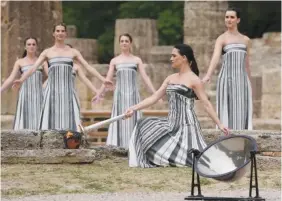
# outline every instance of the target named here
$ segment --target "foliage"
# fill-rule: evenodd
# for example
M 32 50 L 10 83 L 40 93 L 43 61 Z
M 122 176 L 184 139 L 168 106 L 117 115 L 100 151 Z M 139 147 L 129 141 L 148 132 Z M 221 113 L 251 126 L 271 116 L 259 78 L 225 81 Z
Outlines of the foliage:
M 115 20 L 119 18 L 148 18 L 157 20 L 157 24 L 159 39 L 159 45 L 172 45 L 183 41 L 184 1 L 63 1 L 63 16 L 65 23 L 76 25 L 78 32 L 78 37 L 89 38 L 93 38 L 97 39 L 99 44 L 98 57 L 98 61 L 101 63 L 108 63 L 114 54 L 114 36 Z M 240 31 L 252 38 L 261 37 L 263 33 L 271 31 L 281 31 L 281 1 L 229 1 L 229 6 L 237 7 L 242 10 L 241 16 Z
M 241 20 L 239 28 L 241 32 L 247 35 L 251 38 L 258 38 L 262 37 L 263 33 L 268 32 L 277 31 L 281 32 L 281 1 L 230 1 L 229 4 L 230 7 L 235 7 L 240 8 L 241 12 Z

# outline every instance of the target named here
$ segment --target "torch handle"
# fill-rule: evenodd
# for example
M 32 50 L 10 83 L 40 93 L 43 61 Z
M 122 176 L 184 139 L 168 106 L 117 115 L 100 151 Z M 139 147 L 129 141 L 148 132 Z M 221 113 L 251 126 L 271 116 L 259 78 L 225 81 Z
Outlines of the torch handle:
M 107 124 L 109 124 L 122 119 L 125 117 L 125 114 L 123 114 L 118 116 L 102 121 L 98 123 L 96 123 L 86 127 L 84 127 L 84 132 L 87 132 L 85 133 L 92 131 L 92 130 L 96 130 L 101 127 Z

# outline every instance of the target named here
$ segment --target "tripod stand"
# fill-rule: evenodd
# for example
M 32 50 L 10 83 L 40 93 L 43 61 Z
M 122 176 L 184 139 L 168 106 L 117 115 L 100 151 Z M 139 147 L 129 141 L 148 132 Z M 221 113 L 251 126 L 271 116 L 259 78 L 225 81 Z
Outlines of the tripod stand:
M 193 155 L 192 174 L 191 191 L 191 195 L 185 198 L 184 200 L 200 200 L 207 201 L 205 200 L 222 201 L 265 201 L 265 199 L 260 197 L 259 194 L 258 182 L 257 171 L 256 156 L 257 152 L 256 151 L 252 151 L 250 152 L 251 160 L 251 171 L 249 189 L 249 197 L 206 197 L 202 195 L 201 191 L 200 178 L 199 174 L 195 172 L 195 168 L 196 160 L 197 156 L 201 153 L 197 150 L 192 150 Z M 196 186 L 198 193 L 198 195 L 194 195 L 194 189 Z M 252 192 L 254 188 L 256 194 L 253 198 L 252 196 Z M 195 173 L 196 175 L 196 184 L 195 181 Z M 254 179 L 254 185 L 253 182 L 253 177 Z

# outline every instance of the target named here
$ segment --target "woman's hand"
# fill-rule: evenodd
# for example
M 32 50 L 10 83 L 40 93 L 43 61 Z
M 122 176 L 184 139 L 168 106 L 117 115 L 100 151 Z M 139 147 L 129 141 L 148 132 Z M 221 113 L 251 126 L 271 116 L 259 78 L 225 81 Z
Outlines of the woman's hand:
M 91 102 L 95 103 L 99 103 L 100 101 L 104 100 L 105 93 L 101 92 L 99 93 L 98 93 L 92 98 Z
M 222 124 L 218 125 L 219 129 L 225 134 L 223 135 L 227 135 L 226 136 L 230 134 L 230 130 Z
M 23 82 L 19 79 L 17 80 L 16 80 L 13 82 L 12 89 L 19 89 L 21 87 L 22 83 Z
M 207 75 L 206 74 L 202 80 L 203 83 L 206 84 L 204 83 L 209 83 L 211 78 L 209 78 L 211 77 Z
M 110 91 L 114 89 L 114 86 L 112 81 L 107 79 L 105 79 L 103 83 L 108 90 Z
M 129 118 L 133 116 L 135 110 L 132 108 L 128 108 L 125 113 L 125 118 Z

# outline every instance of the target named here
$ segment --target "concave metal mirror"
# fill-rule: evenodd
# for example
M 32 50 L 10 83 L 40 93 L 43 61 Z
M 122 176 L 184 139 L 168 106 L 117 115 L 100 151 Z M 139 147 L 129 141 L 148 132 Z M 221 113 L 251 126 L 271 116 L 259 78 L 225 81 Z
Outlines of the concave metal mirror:
M 197 157 L 195 165 L 195 169 L 197 173 L 201 176 L 215 179 L 221 181 L 228 182 L 232 182 L 241 179 L 250 168 L 251 155 L 251 151 L 257 151 L 257 147 L 256 143 L 254 139 L 248 136 L 240 135 L 232 135 L 227 137 L 224 137 L 214 142 L 204 149 Z

